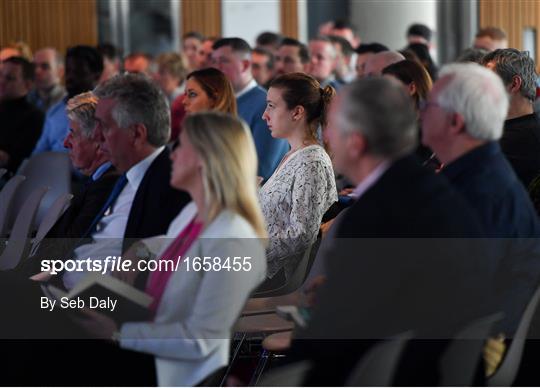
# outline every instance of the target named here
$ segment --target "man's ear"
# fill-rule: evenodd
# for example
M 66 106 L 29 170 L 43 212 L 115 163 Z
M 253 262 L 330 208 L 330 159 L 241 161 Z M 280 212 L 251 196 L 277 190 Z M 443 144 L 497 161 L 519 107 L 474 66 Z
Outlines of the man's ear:
M 354 159 L 358 159 L 366 152 L 367 148 L 367 143 L 365 137 L 359 133 L 355 131 L 349 135 L 348 141 L 346 142 L 347 146 L 347 151 L 350 157 Z
M 512 76 L 512 80 L 508 88 L 509 88 L 509 92 L 512 94 L 518 94 L 520 91 L 523 81 L 521 77 L 517 75 Z
M 147 129 L 145 125 L 141 123 L 135 123 L 137 124 L 133 124 L 134 137 L 134 141 L 136 144 L 143 145 L 148 143 L 148 134 Z
M 465 131 L 465 120 L 463 116 L 459 113 L 454 112 L 453 114 L 452 112 L 450 127 L 450 132 L 453 134 L 458 134 Z
M 411 96 L 415 94 L 417 89 L 416 86 L 415 82 L 412 82 L 407 86 L 410 97 Z
M 242 65 L 242 73 L 246 72 L 246 71 L 251 69 L 251 61 L 247 59 L 244 59 L 241 61 Z

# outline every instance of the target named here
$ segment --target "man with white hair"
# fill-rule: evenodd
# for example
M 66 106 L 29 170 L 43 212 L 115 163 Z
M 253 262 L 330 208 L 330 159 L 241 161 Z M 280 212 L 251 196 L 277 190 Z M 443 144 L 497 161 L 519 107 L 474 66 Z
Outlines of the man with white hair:
M 369 57 L 365 64 L 364 71 L 364 76 L 381 76 L 383 68 L 406 59 L 401 53 L 394 51 L 384 51 L 373 55 Z
M 302 385 L 343 385 L 357 361 L 378 341 L 412 329 L 416 337 L 434 339 L 406 352 L 405 359 L 413 361 L 398 374 L 395 385 L 437 385 L 437 364 L 446 340 L 466 323 L 485 314 L 488 307 L 484 299 L 491 290 L 492 262 L 472 239 L 447 238 L 483 236 L 479 222 L 466 202 L 445 180 L 422 167 L 412 154 L 417 142 L 417 119 L 411 100 L 401 85 L 380 76 L 356 81 L 344 87 L 332 105 L 326 135 L 332 153 L 335 168 L 357 186 L 354 190 L 356 201 L 333 225 L 335 237 L 327 254 L 317 259 L 324 260 L 326 283 L 317 294 L 315 305 L 307 327 L 296 331 L 290 357 L 308 358 L 315 364 Z
M 540 249 L 537 238 L 540 234 L 540 230 L 536 214 L 528 195 L 501 150 L 497 141 L 501 136 L 509 102 L 505 88 L 500 78 L 493 72 L 474 63 L 448 65 L 444 67 L 421 112 L 422 126 L 422 142 L 431 148 L 444 165 L 442 172 L 456 189 L 467 199 L 476 212 L 498 254 L 496 279 L 497 293 L 495 300 L 501 303 L 499 308 L 506 314 L 500 329 L 506 334 L 513 334 L 527 303 L 538 285 L 538 278 L 540 274 Z

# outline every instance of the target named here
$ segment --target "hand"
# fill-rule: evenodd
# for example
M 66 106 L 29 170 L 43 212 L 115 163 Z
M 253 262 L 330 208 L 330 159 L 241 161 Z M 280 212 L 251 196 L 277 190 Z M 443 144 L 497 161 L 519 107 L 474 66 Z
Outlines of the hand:
M 322 238 L 326 237 L 327 234 L 333 223 L 335 219 L 335 218 L 321 224 L 320 228 L 322 236 Z
M 106 315 L 88 308 L 85 308 L 78 310 L 78 314 L 70 315 L 70 318 L 84 330 L 94 338 L 101 339 L 112 339 L 113 334 L 118 331 L 118 326 L 114 320 Z
M 257 183 L 258 187 L 261 187 L 261 185 L 264 180 L 264 178 L 260 176 L 257 176 Z
M 45 282 L 51 279 L 53 275 L 48 271 L 44 271 L 30 277 L 30 280 L 41 282 Z
M 324 284 L 326 280 L 326 276 L 320 275 L 312 279 L 310 283 L 304 290 L 304 297 L 302 303 L 303 307 L 313 307 L 316 303 L 317 290 Z
M 354 192 L 354 188 L 346 188 L 342 189 L 339 193 L 339 195 L 344 196 L 348 195 Z

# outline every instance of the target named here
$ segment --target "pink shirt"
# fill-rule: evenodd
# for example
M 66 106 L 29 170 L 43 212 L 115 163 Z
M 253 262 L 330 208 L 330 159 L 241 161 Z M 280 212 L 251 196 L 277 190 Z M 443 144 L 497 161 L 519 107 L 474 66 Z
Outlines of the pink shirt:
M 183 229 L 178 236 L 168 247 L 163 253 L 159 259 L 160 261 L 167 260 L 173 260 L 175 264 L 180 260 L 182 260 L 184 255 L 202 231 L 203 223 L 196 223 L 194 219 L 190 224 Z M 149 309 L 154 313 L 156 312 L 168 281 L 172 274 L 172 270 L 167 271 L 156 271 L 151 273 L 146 288 L 146 293 L 153 297 L 153 301 Z

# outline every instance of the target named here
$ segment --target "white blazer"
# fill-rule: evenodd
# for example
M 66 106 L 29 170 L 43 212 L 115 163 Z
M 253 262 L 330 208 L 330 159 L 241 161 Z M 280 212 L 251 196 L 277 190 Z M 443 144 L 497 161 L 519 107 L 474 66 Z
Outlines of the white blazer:
M 141 322 L 123 323 L 120 332 L 120 347 L 155 355 L 158 384 L 162 386 L 192 386 L 199 383 L 213 372 L 228 363 L 231 331 L 250 293 L 266 278 L 266 262 L 264 246 L 249 223 L 242 217 L 229 211 L 223 211 L 216 218 L 202 233 L 185 254 L 190 260 L 188 269 L 188 261 L 184 260 L 177 271 L 171 275 L 157 310 L 154 322 Z M 249 271 L 238 271 L 223 269 L 216 271 L 194 270 L 192 258 L 196 256 L 220 257 L 222 261 L 230 257 L 230 265 L 235 256 L 250 257 L 251 267 Z M 170 225 L 167 235 L 145 240 L 145 244 L 152 250 L 159 249 L 160 254 L 178 233 L 193 220 L 196 213 L 195 203 L 189 203 Z

